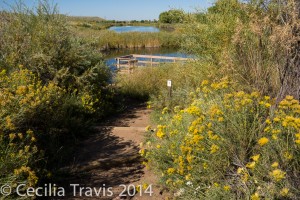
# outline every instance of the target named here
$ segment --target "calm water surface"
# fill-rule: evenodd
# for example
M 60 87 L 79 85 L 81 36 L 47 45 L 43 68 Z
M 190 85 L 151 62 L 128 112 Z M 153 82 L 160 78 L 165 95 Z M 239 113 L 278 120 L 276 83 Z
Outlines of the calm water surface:
M 148 26 L 115 26 L 111 27 L 107 30 L 111 30 L 114 31 L 118 33 L 129 32 L 160 32 L 160 29 L 156 28 L 158 27 Z

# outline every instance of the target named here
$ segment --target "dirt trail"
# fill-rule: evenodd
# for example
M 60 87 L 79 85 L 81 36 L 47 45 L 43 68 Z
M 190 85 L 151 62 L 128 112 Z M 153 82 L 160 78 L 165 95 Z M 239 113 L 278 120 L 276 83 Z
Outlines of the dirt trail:
M 150 199 L 157 200 L 167 198 L 162 189 L 157 186 L 157 179 L 153 173 L 146 169 L 142 164 L 142 159 L 139 154 L 139 145 L 144 139 L 145 127 L 150 124 L 149 116 L 151 111 L 146 109 L 145 105 L 139 105 L 131 108 L 126 112 L 115 119 L 112 119 L 97 127 L 97 133 L 82 143 L 78 148 L 80 150 L 75 157 L 70 180 L 67 182 L 74 184 L 80 184 L 80 187 L 92 187 L 106 189 L 106 194 L 103 196 L 103 189 L 100 197 L 96 197 L 94 193 L 92 197 L 85 197 L 86 188 L 82 192 L 83 197 L 79 197 L 80 193 L 78 189 L 75 197 L 71 195 L 66 199 L 136 199 L 145 200 Z M 123 189 L 121 184 L 125 184 L 130 193 L 133 193 L 133 187 L 128 185 L 134 185 L 145 184 L 143 183 L 152 184 L 153 194 L 151 195 L 138 193 L 132 197 L 129 196 L 121 198 L 119 196 Z M 107 189 L 111 186 L 113 195 L 109 198 Z

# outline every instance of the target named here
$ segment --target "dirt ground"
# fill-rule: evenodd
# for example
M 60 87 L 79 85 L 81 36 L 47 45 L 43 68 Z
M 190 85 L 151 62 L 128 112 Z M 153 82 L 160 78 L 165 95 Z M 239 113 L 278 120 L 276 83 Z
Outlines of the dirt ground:
M 157 178 L 154 173 L 146 169 L 142 163 L 143 160 L 139 154 L 140 144 L 144 140 L 145 128 L 150 124 L 149 116 L 151 111 L 147 109 L 145 105 L 141 104 L 128 109 L 128 111 L 115 118 L 107 121 L 97 127 L 97 133 L 81 143 L 78 147 L 78 150 L 73 163 L 69 168 L 71 172 L 71 176 L 68 181 L 69 184 L 79 184 L 76 188 L 76 194 L 74 198 L 74 188 L 70 189 L 68 199 L 127 199 L 154 200 L 167 199 L 167 192 L 158 186 L 157 182 Z M 152 185 L 149 188 L 145 188 L 135 194 L 133 186 L 144 184 Z M 101 188 L 100 195 L 97 195 L 94 189 L 95 187 L 97 192 Z M 150 196 L 147 192 L 151 192 L 150 188 L 154 193 Z M 93 189 L 92 196 L 89 187 Z M 79 187 L 83 187 L 80 193 Z

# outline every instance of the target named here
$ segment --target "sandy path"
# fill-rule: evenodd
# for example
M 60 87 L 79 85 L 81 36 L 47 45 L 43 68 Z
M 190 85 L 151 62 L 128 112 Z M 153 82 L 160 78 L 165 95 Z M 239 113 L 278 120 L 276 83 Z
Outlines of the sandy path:
M 145 105 L 140 105 L 129 109 L 128 111 L 114 119 L 106 122 L 97 128 L 98 132 L 82 143 L 78 148 L 79 150 L 74 159 L 75 160 L 72 169 L 71 177 L 68 184 L 79 184 L 76 190 L 76 197 L 74 197 L 73 188 L 69 191 L 70 196 L 66 199 L 138 199 L 142 200 L 153 199 L 153 200 L 166 199 L 164 192 L 158 187 L 156 176 L 142 165 L 142 159 L 139 154 L 139 145 L 144 139 L 145 127 L 150 124 L 149 116 L 151 111 L 146 109 Z M 119 196 L 123 189 L 126 187 L 130 194 L 134 193 L 132 185 L 141 185 L 145 183 L 152 185 L 153 196 L 143 193 L 139 193 L 130 196 L 126 191 L 127 197 L 121 197 Z M 100 195 L 102 197 L 97 196 L 93 190 L 92 197 L 88 197 L 90 189 L 86 187 L 98 190 L 102 188 Z M 81 198 L 79 187 L 84 187 L 81 193 Z M 123 184 L 126 186 L 119 186 Z

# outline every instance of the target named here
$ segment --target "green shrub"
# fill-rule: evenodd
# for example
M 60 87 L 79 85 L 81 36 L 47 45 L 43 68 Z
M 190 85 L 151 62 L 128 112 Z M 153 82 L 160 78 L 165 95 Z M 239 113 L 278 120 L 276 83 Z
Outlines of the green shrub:
M 0 25 L 1 35 L 0 40 L 2 44 L 0 48 L 0 65 L 9 72 L 15 71 L 17 65 L 22 65 L 40 77 L 43 83 L 47 83 L 53 81 L 67 89 L 82 89 L 87 85 L 91 85 L 90 79 L 95 77 L 99 78 L 97 85 L 104 86 L 110 77 L 109 70 L 102 64 L 102 56 L 98 50 L 83 42 L 83 40 L 75 37 L 73 33 L 68 28 L 65 16 L 59 14 L 58 10 L 50 5 L 47 1 L 41 1 L 37 8 L 33 9 L 24 8 L 22 4 L 17 6 L 15 10 L 8 14 L 4 18 L 4 23 Z

